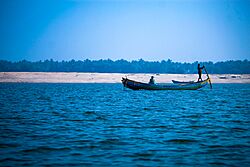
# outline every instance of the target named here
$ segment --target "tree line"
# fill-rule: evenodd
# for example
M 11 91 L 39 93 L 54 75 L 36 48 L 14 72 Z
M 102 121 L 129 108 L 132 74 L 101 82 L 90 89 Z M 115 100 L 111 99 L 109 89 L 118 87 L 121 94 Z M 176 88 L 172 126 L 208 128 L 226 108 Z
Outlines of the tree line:
M 145 61 L 142 59 L 137 60 L 129 61 L 123 59 L 114 61 L 109 59 L 105 60 L 91 60 L 87 59 L 82 61 L 81 60 L 59 61 L 55 61 L 52 59 L 48 60 L 40 61 L 33 62 L 25 60 L 14 62 L 4 60 L 0 60 L 0 72 L 88 72 L 111 73 L 155 73 L 188 74 L 192 74 L 197 73 L 197 67 L 198 63 L 205 66 L 210 74 L 250 74 L 250 61 L 246 60 L 228 61 L 212 63 L 214 62 L 200 62 L 186 63 L 174 62 L 169 59 L 160 61 Z

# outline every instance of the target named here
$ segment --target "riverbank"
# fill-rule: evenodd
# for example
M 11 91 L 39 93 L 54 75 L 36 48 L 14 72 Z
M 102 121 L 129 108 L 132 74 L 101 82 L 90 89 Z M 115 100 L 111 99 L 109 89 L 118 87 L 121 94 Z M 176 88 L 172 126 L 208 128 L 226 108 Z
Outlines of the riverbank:
M 197 74 L 148 74 L 140 73 L 136 74 L 114 73 L 88 73 L 66 72 L 0 72 L 0 82 L 2 83 L 6 82 L 21 83 L 121 83 L 121 78 L 127 76 L 128 78 L 143 82 L 149 82 L 150 76 L 154 76 L 157 83 L 170 83 L 174 80 L 187 81 L 192 81 L 197 80 Z M 243 75 L 235 74 L 211 74 L 210 77 L 213 83 L 250 83 L 250 74 L 241 74 Z M 204 80 L 206 77 L 206 75 L 203 75 Z

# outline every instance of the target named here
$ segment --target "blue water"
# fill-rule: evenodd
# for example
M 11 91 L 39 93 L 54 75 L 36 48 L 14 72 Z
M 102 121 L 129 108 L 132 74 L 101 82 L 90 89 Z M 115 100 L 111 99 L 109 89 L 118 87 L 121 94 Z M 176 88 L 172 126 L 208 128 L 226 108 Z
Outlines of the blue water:
M 250 84 L 214 84 L 213 91 L 207 87 L 203 89 L 194 91 L 135 91 L 123 89 L 121 84 L 14 84 L 0 84 L 0 166 L 57 166 L 61 165 L 98 166 L 205 166 L 250 166 Z

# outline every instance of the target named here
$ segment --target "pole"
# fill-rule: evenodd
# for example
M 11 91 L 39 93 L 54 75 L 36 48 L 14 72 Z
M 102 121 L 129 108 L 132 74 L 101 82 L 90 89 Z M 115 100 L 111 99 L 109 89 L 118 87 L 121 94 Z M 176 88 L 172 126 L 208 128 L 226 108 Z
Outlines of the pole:
M 209 78 L 210 89 L 212 89 L 212 85 L 211 80 L 209 76 L 205 66 L 204 65 L 204 69 L 206 73 L 208 80 Z

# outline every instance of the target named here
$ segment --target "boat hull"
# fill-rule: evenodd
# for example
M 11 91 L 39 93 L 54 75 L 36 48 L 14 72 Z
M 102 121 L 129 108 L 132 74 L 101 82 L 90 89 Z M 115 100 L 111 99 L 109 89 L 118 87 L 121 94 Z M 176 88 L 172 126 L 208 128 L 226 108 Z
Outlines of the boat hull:
M 192 84 L 196 82 L 194 81 L 187 81 L 189 82 L 179 81 L 173 80 L 171 81 L 175 84 Z
M 209 78 L 203 81 L 191 83 L 185 84 L 151 84 L 139 82 L 125 78 L 122 78 L 122 82 L 124 86 L 125 87 L 134 90 L 196 90 L 201 88 L 207 85 L 209 81 Z

